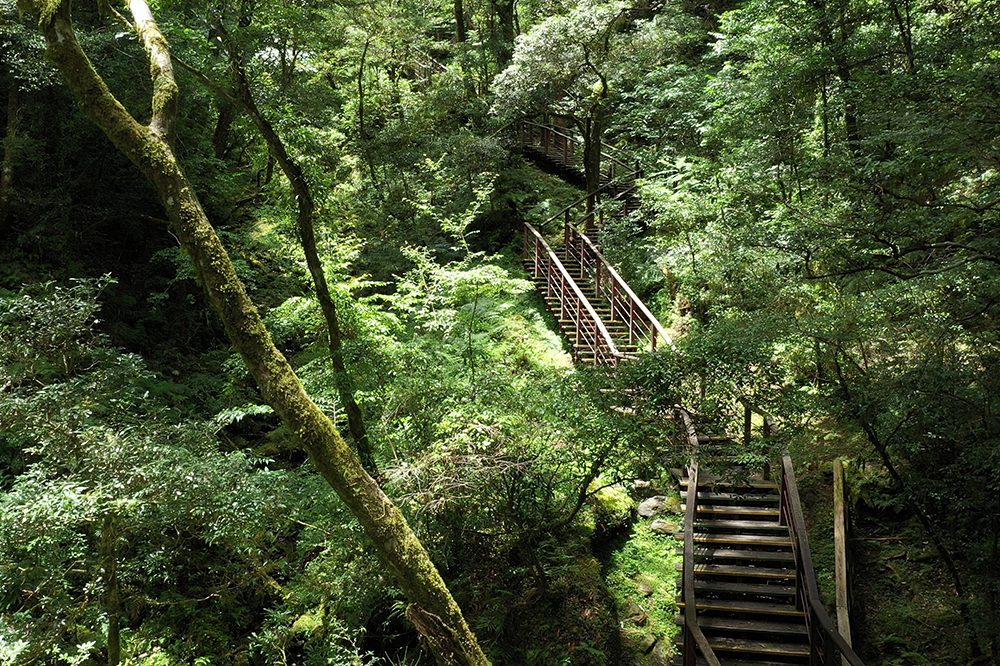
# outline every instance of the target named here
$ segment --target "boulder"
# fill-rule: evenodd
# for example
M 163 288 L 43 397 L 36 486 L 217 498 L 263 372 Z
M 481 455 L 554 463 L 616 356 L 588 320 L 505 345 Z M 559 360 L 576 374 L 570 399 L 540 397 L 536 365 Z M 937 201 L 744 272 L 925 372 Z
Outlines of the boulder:
M 652 522 L 650 526 L 651 531 L 658 534 L 673 534 L 679 531 L 679 526 L 662 519 L 657 519 Z
M 664 512 L 668 509 L 668 498 L 665 496 L 658 495 L 643 501 L 638 507 L 637 512 L 640 517 L 649 518 Z

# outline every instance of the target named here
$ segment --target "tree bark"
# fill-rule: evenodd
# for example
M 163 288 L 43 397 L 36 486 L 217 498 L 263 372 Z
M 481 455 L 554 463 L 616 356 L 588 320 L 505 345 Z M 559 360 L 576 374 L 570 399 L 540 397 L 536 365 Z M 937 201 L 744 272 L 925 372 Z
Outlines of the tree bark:
M 275 410 L 322 475 L 358 519 L 384 563 L 409 601 L 440 619 L 471 666 L 485 666 L 489 663 L 429 556 L 397 508 L 362 467 L 335 427 L 306 393 L 286 359 L 274 345 L 229 258 L 169 145 L 169 130 L 177 104 L 177 88 L 169 68 L 169 51 L 143 0 L 132 0 L 129 5 L 144 44 L 150 55 L 151 73 L 154 78 L 153 122 L 147 127 L 137 122 L 114 97 L 82 49 L 73 30 L 69 0 L 64 0 L 57 6 L 43 0 L 19 0 L 21 8 L 39 17 L 49 58 L 63 74 L 82 110 L 95 122 L 118 149 L 134 163 L 155 188 L 167 213 L 171 229 L 194 264 L 194 269 L 224 323 L 228 336 L 259 386 L 263 397 Z M 441 653 L 435 655 L 439 664 L 447 666 L 463 663 Z
M 507 67 L 512 59 L 516 34 L 515 15 L 515 0 L 491 0 L 492 9 L 497 20 L 498 30 L 494 37 L 496 43 L 495 50 L 495 55 L 497 62 L 497 70 L 501 71 Z
M 595 226 L 594 216 L 596 205 L 596 194 L 601 186 L 601 160 L 603 143 L 602 142 L 604 126 L 603 105 L 599 103 L 594 106 L 589 116 L 584 121 L 581 126 L 584 142 L 584 172 L 588 197 L 583 231 L 588 234 Z
M 315 204 L 310 185 L 301 166 L 289 153 L 280 136 L 258 107 L 248 81 L 242 56 L 228 35 L 223 35 L 228 41 L 230 61 L 236 83 L 235 99 L 249 116 L 268 146 L 269 150 L 288 180 L 295 196 L 298 209 L 297 224 L 307 264 L 328 330 L 330 359 L 335 372 L 338 394 L 348 418 L 348 424 L 358 456 L 368 473 L 377 476 L 378 472 L 361 410 L 355 399 L 352 384 L 343 359 L 342 338 L 335 302 L 331 295 L 317 247 L 314 224 Z
M 6 235 L 9 225 L 8 217 L 13 187 L 13 180 L 14 168 L 17 157 L 17 147 L 20 118 L 22 107 L 18 82 L 12 78 L 8 92 L 7 117 L 2 166 L 0 166 L 0 239 Z
M 453 0 L 453 11 L 456 24 L 456 42 L 465 42 L 467 38 L 465 17 L 464 4 L 463 0 Z
M 224 99 L 220 99 L 219 112 L 218 117 L 213 135 L 213 151 L 216 159 L 221 160 L 225 158 L 228 152 L 229 146 L 229 140 L 233 123 L 236 118 L 236 106 Z

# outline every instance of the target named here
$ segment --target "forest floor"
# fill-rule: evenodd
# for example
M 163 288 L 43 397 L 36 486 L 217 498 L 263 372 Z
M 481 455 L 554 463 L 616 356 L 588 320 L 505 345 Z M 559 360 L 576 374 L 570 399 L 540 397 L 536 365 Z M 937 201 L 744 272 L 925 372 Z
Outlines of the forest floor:
M 862 437 L 830 421 L 818 423 L 790 447 L 806 517 L 810 527 L 810 544 L 821 592 L 834 618 L 835 612 L 832 461 L 839 457 L 848 463 L 847 479 L 851 517 L 849 552 L 851 560 L 851 626 L 854 647 L 868 666 L 913 666 L 963 663 L 954 657 L 966 652 L 955 593 L 939 556 L 916 518 L 907 512 L 878 507 L 878 494 L 886 489 L 887 478 L 880 463 L 864 463 L 872 454 Z

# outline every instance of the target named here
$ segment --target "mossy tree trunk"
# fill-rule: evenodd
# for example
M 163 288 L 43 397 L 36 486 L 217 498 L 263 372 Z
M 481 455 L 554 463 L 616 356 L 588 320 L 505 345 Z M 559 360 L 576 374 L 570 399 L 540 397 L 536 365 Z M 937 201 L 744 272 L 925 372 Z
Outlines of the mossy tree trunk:
M 184 172 L 170 147 L 178 94 L 166 41 L 158 29 L 146 3 L 140 0 L 128 3 L 140 37 L 148 53 L 153 84 L 152 121 L 148 127 L 137 122 L 114 97 L 80 46 L 73 29 L 69 0 L 18 0 L 21 10 L 38 17 L 50 60 L 59 68 L 83 111 L 100 127 L 118 150 L 128 157 L 154 186 L 167 213 L 172 230 L 193 262 L 195 271 L 224 324 L 231 341 L 255 379 L 265 400 L 272 406 L 321 473 L 361 523 L 383 561 L 417 613 L 425 613 L 441 621 L 421 623 L 439 633 L 427 638 L 431 646 L 448 646 L 434 653 L 439 664 L 485 666 L 489 663 L 427 553 L 401 513 L 367 473 L 330 420 L 307 395 L 295 373 L 273 343 Z

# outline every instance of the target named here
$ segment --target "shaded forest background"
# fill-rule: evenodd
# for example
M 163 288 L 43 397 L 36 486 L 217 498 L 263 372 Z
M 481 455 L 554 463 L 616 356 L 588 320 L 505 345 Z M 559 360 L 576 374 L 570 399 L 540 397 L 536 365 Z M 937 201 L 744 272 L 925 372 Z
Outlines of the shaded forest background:
M 608 556 L 627 532 L 633 480 L 668 479 L 683 444 L 666 422 L 626 418 L 611 408 L 624 398 L 649 416 L 678 401 L 725 420 L 733 383 L 776 416 L 797 459 L 821 473 L 820 461 L 850 457 L 859 519 L 873 533 L 928 541 L 925 549 L 904 554 L 921 571 L 894 569 L 895 550 L 868 569 L 861 651 L 871 664 L 995 662 L 1000 652 L 1000 449 L 998 442 L 1000 271 L 1000 5 L 976 0 L 758 0 L 630 5 L 614 2 L 272 3 L 162 1 L 152 6 L 176 56 L 181 98 L 175 149 L 274 338 L 318 403 L 346 431 L 344 406 L 296 225 L 297 196 L 251 118 L 231 97 L 246 92 L 303 170 L 316 204 L 315 231 L 343 329 L 343 358 L 368 429 L 380 481 L 417 530 L 495 664 L 616 664 L 620 658 L 619 612 Z M 124 664 L 428 664 L 396 590 L 357 524 L 295 446 L 239 361 L 146 181 L 83 115 L 45 54 L 36 26 L 9 0 L 0 0 L 0 116 L 4 129 L 0 205 L 0 664 L 107 664 L 111 618 L 118 624 Z M 603 250 L 674 334 L 685 355 L 657 354 L 613 372 L 574 368 L 518 263 L 521 222 L 541 222 L 581 194 L 512 154 L 517 120 L 545 112 L 630 152 L 643 166 L 642 209 L 602 230 Z M 109 86 L 136 118 L 149 120 L 152 86 L 143 46 L 110 6 L 78 2 L 73 17 L 85 47 Z

